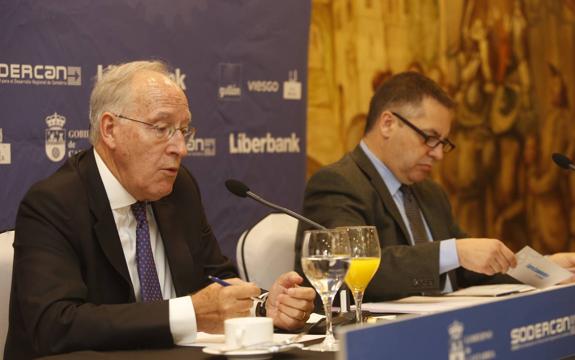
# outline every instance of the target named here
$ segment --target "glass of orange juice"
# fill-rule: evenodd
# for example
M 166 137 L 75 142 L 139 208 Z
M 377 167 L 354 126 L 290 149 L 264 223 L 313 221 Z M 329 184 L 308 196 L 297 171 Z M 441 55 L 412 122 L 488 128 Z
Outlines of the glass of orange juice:
M 356 307 L 356 323 L 363 323 L 363 318 L 361 308 L 364 293 L 369 283 L 379 267 L 381 256 L 381 252 L 378 235 L 375 226 L 350 226 L 339 228 L 345 230 L 348 234 L 351 251 L 351 260 L 349 269 L 344 281 L 350 289 L 353 295 Z

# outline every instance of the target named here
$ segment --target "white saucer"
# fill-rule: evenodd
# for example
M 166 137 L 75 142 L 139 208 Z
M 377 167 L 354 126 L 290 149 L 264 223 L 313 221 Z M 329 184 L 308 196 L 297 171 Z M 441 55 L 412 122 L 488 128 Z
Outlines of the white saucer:
M 225 352 L 224 354 L 223 352 L 226 348 L 226 344 L 212 344 L 214 345 L 207 346 L 202 349 L 203 352 L 208 354 L 215 355 L 220 355 L 225 356 L 231 359 L 247 359 L 247 358 L 256 360 L 271 359 L 274 353 L 277 353 L 291 350 L 294 347 L 276 348 L 274 352 L 270 349 L 247 349 Z

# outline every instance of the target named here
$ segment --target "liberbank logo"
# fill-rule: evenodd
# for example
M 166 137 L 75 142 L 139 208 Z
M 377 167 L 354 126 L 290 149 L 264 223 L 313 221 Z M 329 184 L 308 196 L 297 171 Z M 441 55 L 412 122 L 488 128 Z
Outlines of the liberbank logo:
M 219 76 L 218 99 L 223 100 L 240 100 L 241 94 L 242 64 L 236 63 L 219 63 Z
M 7 165 L 11 164 L 11 144 L 7 143 L 3 143 L 3 130 L 4 129 L 0 128 L 0 165 Z
M 187 76 L 184 72 L 183 74 L 180 68 L 175 68 L 173 72 L 169 75 L 170 79 L 176 83 L 181 89 L 185 91 L 187 88 L 185 82 L 186 76 Z M 108 71 L 118 66 L 113 65 L 109 65 L 105 67 L 103 65 L 99 64 L 97 66 L 97 72 L 96 76 L 97 80 L 100 80 L 103 75 L 104 71 Z
M 255 137 L 250 137 L 246 135 L 246 133 L 241 132 L 237 134 L 231 133 L 229 136 L 229 148 L 230 154 L 247 154 L 270 153 L 300 153 L 300 138 L 296 136 L 296 134 L 292 132 L 289 137 L 274 137 L 268 132 L 265 136 Z
M 73 86 L 81 86 L 82 82 L 82 69 L 78 66 L 52 65 L 43 65 L 21 64 L 14 63 L 10 64 L 4 63 L 0 63 L 0 84 L 29 85 Z

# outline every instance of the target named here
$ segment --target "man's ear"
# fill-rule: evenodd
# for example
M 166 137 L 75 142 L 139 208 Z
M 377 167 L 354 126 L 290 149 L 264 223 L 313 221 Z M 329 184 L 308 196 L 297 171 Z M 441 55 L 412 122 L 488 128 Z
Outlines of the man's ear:
M 376 126 L 380 135 L 384 137 L 385 139 L 389 138 L 397 125 L 397 121 L 391 112 L 386 110 L 382 112 L 377 120 Z
M 106 112 L 102 114 L 100 121 L 100 137 L 101 141 L 105 143 L 107 147 L 111 148 L 115 148 L 117 144 L 117 136 L 118 132 L 117 125 L 118 125 L 116 117 L 113 116 L 109 113 Z

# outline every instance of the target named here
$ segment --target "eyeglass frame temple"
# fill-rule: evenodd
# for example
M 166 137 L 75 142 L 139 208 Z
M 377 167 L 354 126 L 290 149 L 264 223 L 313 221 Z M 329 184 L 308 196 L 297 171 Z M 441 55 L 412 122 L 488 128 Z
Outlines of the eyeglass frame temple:
M 420 129 L 404 117 L 396 112 L 390 111 L 390 113 L 394 115 L 401 120 L 413 130 L 417 133 L 424 138 L 424 141 L 426 145 L 432 148 L 436 147 L 440 144 L 442 144 L 442 149 L 444 153 L 448 153 L 455 149 L 456 146 L 447 138 L 441 139 L 435 136 L 426 134 L 423 130 Z M 438 142 L 435 146 L 431 146 L 427 144 L 428 138 L 437 138 Z M 451 147 L 446 151 L 446 145 Z

